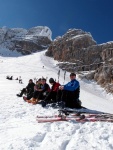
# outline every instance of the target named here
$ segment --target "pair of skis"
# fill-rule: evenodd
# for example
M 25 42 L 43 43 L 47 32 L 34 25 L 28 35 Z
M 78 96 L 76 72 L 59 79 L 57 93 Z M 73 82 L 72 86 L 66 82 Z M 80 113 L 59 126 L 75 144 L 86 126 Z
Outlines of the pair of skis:
M 78 110 L 74 111 L 64 109 L 60 109 L 62 110 L 59 110 L 59 115 L 45 116 L 37 116 L 37 118 L 36 118 L 38 122 L 38 123 L 51 122 L 66 121 L 72 121 L 84 123 L 85 122 L 94 122 L 98 121 L 103 122 L 113 122 L 113 114 L 111 114 L 103 113 L 95 111 L 87 112 L 89 111 L 82 111 Z

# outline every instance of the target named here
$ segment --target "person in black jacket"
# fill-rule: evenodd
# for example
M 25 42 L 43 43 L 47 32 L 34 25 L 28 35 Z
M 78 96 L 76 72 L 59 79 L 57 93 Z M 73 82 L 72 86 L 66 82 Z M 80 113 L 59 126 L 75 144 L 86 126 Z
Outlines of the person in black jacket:
M 38 90 L 34 91 L 33 96 L 31 100 L 25 100 L 29 103 L 36 104 L 40 101 L 38 100 L 42 100 L 46 97 L 50 90 L 50 86 L 46 83 L 46 79 L 44 78 L 42 78 L 41 81 L 42 85 L 40 89 L 36 89 Z
M 42 88 L 41 78 L 39 78 L 37 82 L 36 80 L 36 83 L 34 87 L 34 92 L 33 92 L 30 94 L 26 96 L 23 96 L 23 99 L 26 100 L 24 101 L 29 100 L 33 97 L 34 93 L 35 93 L 40 89 Z
M 22 89 L 20 94 L 17 94 L 18 97 L 22 97 L 22 96 L 25 92 L 27 95 L 27 96 L 31 94 L 33 91 L 34 93 L 34 88 L 35 84 L 34 84 L 32 79 L 30 79 L 28 85 L 26 86 L 27 87 Z

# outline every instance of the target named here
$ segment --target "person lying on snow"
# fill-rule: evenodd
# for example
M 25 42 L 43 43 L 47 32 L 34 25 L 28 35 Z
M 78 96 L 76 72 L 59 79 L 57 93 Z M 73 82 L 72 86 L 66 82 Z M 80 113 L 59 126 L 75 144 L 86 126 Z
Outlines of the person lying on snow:
M 81 103 L 79 99 L 80 89 L 80 85 L 78 81 L 76 79 L 76 75 L 75 73 L 71 73 L 70 75 L 70 79 L 71 81 L 64 85 L 60 86 L 59 87 L 59 88 L 56 99 L 58 103 L 59 101 L 64 102 L 65 106 L 65 107 L 74 108 L 81 108 Z
M 6 76 L 6 79 L 13 80 L 13 76 Z
M 42 78 L 41 81 L 42 84 L 41 89 L 39 89 L 35 91 L 34 90 L 33 96 L 31 100 L 25 100 L 29 103 L 36 104 L 40 101 L 38 100 L 42 100 L 46 97 L 50 90 L 50 86 L 46 83 L 46 79 L 44 78 Z
M 56 101 L 56 97 L 58 89 L 59 89 L 60 83 L 56 82 L 55 82 L 53 78 L 50 78 L 49 81 L 50 84 L 52 85 L 50 91 L 43 101 L 40 102 L 44 108 L 46 105 L 46 104 L 55 103 Z
M 17 94 L 18 97 L 22 97 L 23 94 L 25 94 L 29 95 L 34 92 L 34 90 L 35 82 L 34 84 L 32 79 L 30 79 L 28 85 L 24 88 L 22 89 L 20 94 Z
M 36 83 L 34 87 L 34 91 L 26 96 L 23 96 L 23 98 L 26 102 L 26 100 L 30 100 L 33 96 L 35 91 L 39 91 L 37 90 L 41 89 L 42 85 L 42 79 L 40 77 L 37 82 L 36 80 Z

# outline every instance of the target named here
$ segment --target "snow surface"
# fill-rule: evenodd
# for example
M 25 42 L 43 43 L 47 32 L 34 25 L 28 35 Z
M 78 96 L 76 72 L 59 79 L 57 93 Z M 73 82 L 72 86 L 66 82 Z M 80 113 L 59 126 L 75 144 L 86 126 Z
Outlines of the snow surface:
M 56 80 L 58 79 L 57 74 L 59 69 L 56 65 L 58 61 L 55 61 L 51 58 L 45 56 L 45 50 L 34 54 L 25 56 L 6 57 L 0 56 L 0 100 L 1 104 L 0 119 L 0 150 L 61 150 L 113 150 L 113 123 L 96 122 L 78 123 L 71 121 L 65 122 L 43 123 L 39 123 L 35 120 L 37 115 L 49 115 L 58 113 L 57 109 L 49 108 L 43 108 L 39 105 L 34 105 L 24 102 L 22 98 L 16 97 L 16 94 L 20 92 L 21 89 L 27 85 L 29 79 L 39 78 L 43 76 L 48 79 L 53 76 Z M 113 113 L 113 96 L 107 93 L 98 85 L 93 81 L 82 80 L 77 77 L 78 81 L 80 82 L 81 88 L 80 98 L 82 102 L 83 106 L 87 107 L 94 110 L 104 111 L 109 113 Z M 61 70 L 60 81 L 61 84 L 66 84 L 69 80 L 69 73 L 66 73 L 66 79 L 64 82 L 64 71 Z M 23 80 L 23 84 L 21 84 L 15 79 L 20 76 L 21 76 Z M 13 80 L 7 80 L 6 77 L 8 75 L 13 75 Z

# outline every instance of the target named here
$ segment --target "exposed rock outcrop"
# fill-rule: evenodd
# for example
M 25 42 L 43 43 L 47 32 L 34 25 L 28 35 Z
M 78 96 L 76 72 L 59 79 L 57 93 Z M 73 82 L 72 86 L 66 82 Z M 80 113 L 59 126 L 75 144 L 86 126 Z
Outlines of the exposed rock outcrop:
M 30 53 L 46 49 L 49 45 L 51 42 L 51 38 L 52 34 L 51 30 L 47 27 L 37 26 L 39 27 L 34 27 L 30 29 L 26 30 L 27 29 L 18 28 L 14 28 L 10 29 L 5 27 L 1 28 L 0 29 L 0 46 L 2 47 L 6 47 L 8 49 L 13 50 L 17 50 L 17 51 L 22 53 L 23 54 L 30 54 Z
M 54 57 L 54 59 L 61 61 L 65 61 L 72 62 L 81 61 L 83 62 L 81 54 L 81 51 L 85 51 L 86 48 L 93 45 L 96 45 L 96 43 L 93 39 L 90 33 L 85 32 L 79 29 L 80 30 L 74 29 L 73 30 L 69 30 L 64 36 L 60 37 L 57 38 L 57 39 L 53 41 L 49 47 L 47 52 L 46 55 Z
M 57 37 L 50 45 L 47 52 L 46 53 L 47 56 L 54 57 L 54 59 L 60 61 L 59 66 L 59 67 L 63 69 L 71 72 L 84 71 L 89 71 L 87 75 L 83 75 L 80 77 L 85 77 L 90 80 L 93 79 L 99 84 L 103 87 L 109 92 L 112 92 L 113 94 L 113 42 L 109 42 L 101 44 L 96 44 L 96 43 L 90 33 L 85 32 L 79 29 L 70 29 L 68 32 L 61 37 Z

